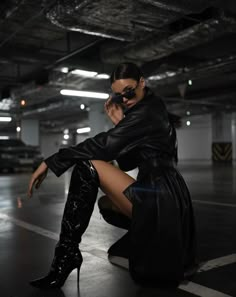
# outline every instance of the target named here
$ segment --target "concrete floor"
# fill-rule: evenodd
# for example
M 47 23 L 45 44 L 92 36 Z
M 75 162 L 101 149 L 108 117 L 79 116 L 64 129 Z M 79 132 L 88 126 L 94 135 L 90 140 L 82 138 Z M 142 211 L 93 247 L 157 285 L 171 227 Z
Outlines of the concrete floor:
M 236 296 L 236 238 L 235 234 L 236 220 L 236 166 L 213 166 L 209 164 L 202 164 L 180 163 L 179 168 L 185 178 L 191 193 L 196 217 L 199 245 L 199 260 L 204 263 L 199 272 L 191 282 L 182 284 L 177 290 L 166 290 L 143 288 L 134 284 L 126 270 L 112 265 L 107 260 L 106 251 L 111 244 L 123 234 L 123 230 L 113 227 L 104 222 L 96 208 L 89 227 L 83 238 L 82 249 L 84 260 L 81 270 L 79 287 L 76 282 L 77 277 L 76 272 L 72 273 L 61 290 L 40 291 L 28 285 L 28 280 L 45 274 L 48 270 L 52 257 L 55 243 L 58 237 L 61 216 L 67 191 L 70 174 L 68 173 L 57 179 L 53 174 L 49 174 L 43 185 L 30 200 L 25 196 L 31 172 L 24 172 L 16 174 L 0 174 L 0 297 L 73 297 L 77 296 L 86 297 L 139 297 L 143 296 L 148 297 L 154 296 L 167 297 L 186 297 L 190 296 L 219 297 Z

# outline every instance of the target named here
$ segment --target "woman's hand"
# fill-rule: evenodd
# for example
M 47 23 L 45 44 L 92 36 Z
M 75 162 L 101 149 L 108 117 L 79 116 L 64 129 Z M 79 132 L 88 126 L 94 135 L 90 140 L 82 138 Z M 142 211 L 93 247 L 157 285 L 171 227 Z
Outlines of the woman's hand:
M 105 111 L 107 114 L 109 118 L 110 118 L 114 125 L 116 125 L 123 119 L 124 115 L 122 107 L 118 104 L 112 102 L 111 99 L 111 95 L 105 103 L 104 106 Z
M 46 163 L 44 162 L 43 161 L 40 165 L 32 175 L 32 176 L 29 183 L 28 190 L 28 197 L 30 198 L 32 196 L 33 192 L 33 187 L 35 186 L 36 189 L 38 189 L 43 181 L 47 175 L 48 167 Z

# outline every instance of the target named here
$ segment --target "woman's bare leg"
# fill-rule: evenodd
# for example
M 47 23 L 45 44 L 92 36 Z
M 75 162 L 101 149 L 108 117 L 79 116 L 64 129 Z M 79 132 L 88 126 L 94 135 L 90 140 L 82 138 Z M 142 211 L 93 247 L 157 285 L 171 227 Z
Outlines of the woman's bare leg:
M 104 161 L 98 160 L 90 160 L 96 169 L 98 173 L 100 182 L 100 186 L 102 190 L 112 201 L 120 210 L 122 213 L 131 218 L 132 212 L 132 204 L 123 193 L 124 190 L 135 181 L 132 177 L 122 171 L 111 164 Z

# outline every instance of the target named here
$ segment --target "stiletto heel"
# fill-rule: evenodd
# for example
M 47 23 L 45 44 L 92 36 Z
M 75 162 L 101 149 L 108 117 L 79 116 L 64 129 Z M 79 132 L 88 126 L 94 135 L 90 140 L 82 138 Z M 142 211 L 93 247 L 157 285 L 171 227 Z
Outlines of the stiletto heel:
M 80 268 L 77 268 L 77 281 L 79 284 L 80 276 Z

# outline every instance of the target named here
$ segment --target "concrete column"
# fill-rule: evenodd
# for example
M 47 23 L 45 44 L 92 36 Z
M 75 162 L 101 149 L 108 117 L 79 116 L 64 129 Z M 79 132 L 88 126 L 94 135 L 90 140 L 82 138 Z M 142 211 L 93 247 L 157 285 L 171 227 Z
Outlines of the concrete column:
M 212 155 L 213 161 L 222 162 L 232 162 L 232 114 L 230 113 L 226 113 L 220 112 L 212 115 Z
M 104 111 L 104 101 L 100 102 L 95 102 L 90 105 L 89 118 L 89 123 L 91 130 L 89 137 L 92 137 L 101 132 L 103 132 L 109 130 L 113 125 L 107 116 Z
M 39 146 L 40 145 L 39 140 L 39 120 L 31 119 L 22 119 L 21 122 L 21 137 L 22 141 L 29 145 Z

